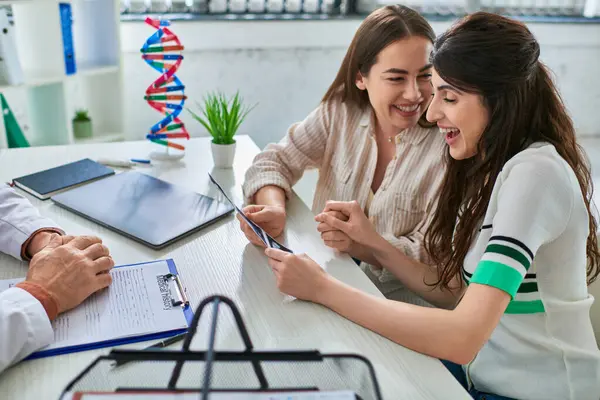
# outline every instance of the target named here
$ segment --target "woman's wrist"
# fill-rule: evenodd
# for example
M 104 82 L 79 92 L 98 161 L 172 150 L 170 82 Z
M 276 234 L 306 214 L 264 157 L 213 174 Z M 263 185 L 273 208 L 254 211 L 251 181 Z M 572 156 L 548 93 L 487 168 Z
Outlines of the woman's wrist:
M 376 258 L 381 255 L 385 253 L 390 244 L 387 240 L 377 233 L 376 235 L 373 235 L 373 239 L 369 242 L 364 244 L 363 245 L 367 251 L 368 251 Z
M 324 272 L 322 278 L 317 285 L 315 293 L 315 297 L 312 301 L 315 303 L 320 304 L 326 306 L 329 302 L 330 297 L 335 287 L 339 282 L 337 279 Z
M 281 207 L 285 210 L 286 201 L 286 197 L 284 189 L 278 186 L 272 185 L 268 185 L 261 188 L 257 191 L 253 197 L 254 204 L 260 205 L 264 205 L 277 206 Z
M 367 249 L 367 248 L 360 243 L 356 242 L 357 241 L 352 241 L 349 246 L 351 247 L 347 250 L 347 254 L 354 258 L 358 259 L 362 261 L 362 257 Z
M 366 245 L 355 242 L 353 242 L 351 246 L 351 250 L 347 253 L 352 257 L 366 263 L 367 263 L 378 269 L 382 269 L 378 262 L 371 249 Z

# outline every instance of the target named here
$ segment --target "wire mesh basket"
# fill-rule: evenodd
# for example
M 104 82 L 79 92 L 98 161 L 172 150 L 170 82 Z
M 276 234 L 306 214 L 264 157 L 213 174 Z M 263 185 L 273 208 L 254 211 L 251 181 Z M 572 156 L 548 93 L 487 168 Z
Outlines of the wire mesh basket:
M 164 395 L 184 394 L 190 398 L 206 400 L 219 393 L 220 398 L 233 398 L 242 393 L 312 393 L 323 392 L 352 393 L 352 398 L 370 400 L 382 400 L 381 393 L 372 364 L 365 357 L 355 354 L 325 354 L 315 350 L 301 351 L 255 351 L 238 309 L 229 298 L 222 296 L 212 296 L 205 299 L 197 308 L 181 350 L 113 350 L 110 354 L 99 357 L 67 385 L 61 396 L 62 400 L 94 398 L 86 395 L 115 393 L 138 394 L 146 398 L 150 395 Z M 220 351 L 214 349 L 219 308 L 222 303 L 230 307 L 245 347 L 244 351 Z M 193 351 L 189 349 L 203 310 L 211 304 L 213 310 L 208 342 L 207 351 Z M 115 367 L 115 363 L 123 364 Z

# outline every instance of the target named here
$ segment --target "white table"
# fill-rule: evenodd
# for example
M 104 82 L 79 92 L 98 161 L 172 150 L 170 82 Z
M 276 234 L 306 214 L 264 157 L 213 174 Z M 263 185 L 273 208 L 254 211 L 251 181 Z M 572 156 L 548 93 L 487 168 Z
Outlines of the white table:
M 210 294 L 220 293 L 232 298 L 240 310 L 256 349 L 318 349 L 324 352 L 350 352 L 363 354 L 372 362 L 385 399 L 449 399 L 458 400 L 470 398 L 438 360 L 413 352 L 359 326 L 318 305 L 300 301 L 286 302 L 276 287 L 274 277 L 261 250 L 249 244 L 238 228 L 238 224 L 233 215 L 160 251 L 155 251 L 56 206 L 50 201 L 40 201 L 29 196 L 35 206 L 71 234 L 93 234 L 101 237 L 110 249 L 117 265 L 166 258 L 174 258 L 193 306 Z M 211 171 L 238 203 L 242 202 L 241 189 L 244 173 L 259 150 L 248 136 L 240 136 L 238 140 L 234 169 L 213 169 L 209 138 L 192 139 L 187 145 L 187 153 L 182 162 L 157 164 L 138 170 L 213 197 L 217 196 L 217 191 L 209 182 L 207 172 Z M 0 398 L 55 399 L 72 378 L 99 355 L 108 353 L 109 348 L 25 362 L 6 370 L 0 377 Z M 94 159 L 104 157 L 128 159 L 133 157 L 144 158 L 157 147 L 147 142 L 120 143 L 43 147 L 0 151 L 0 181 L 4 182 L 16 177 L 86 157 Z M 347 256 L 340 256 L 322 244 L 311 211 L 297 196 L 290 200 L 285 243 L 297 252 L 306 252 L 322 265 L 333 275 L 349 284 L 371 294 L 382 296 L 371 282 Z M 232 318 L 225 312 L 219 322 L 218 349 L 242 349 L 241 343 Z M 26 276 L 26 265 L 5 255 L 0 255 L 0 279 Z M 204 320 L 192 348 L 203 349 L 206 345 L 208 321 Z M 141 349 L 148 343 L 127 346 Z

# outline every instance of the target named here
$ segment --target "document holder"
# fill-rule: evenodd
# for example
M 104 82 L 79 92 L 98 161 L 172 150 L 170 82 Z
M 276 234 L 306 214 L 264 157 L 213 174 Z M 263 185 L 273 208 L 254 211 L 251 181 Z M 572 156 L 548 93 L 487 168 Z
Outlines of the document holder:
M 127 393 L 170 394 L 182 392 L 195 392 L 198 399 L 206 400 L 214 393 L 259 393 L 313 391 L 352 391 L 357 399 L 372 400 L 382 400 L 381 392 L 371 362 L 362 355 L 347 353 L 322 353 L 317 350 L 265 351 L 255 351 L 253 345 L 240 313 L 231 299 L 220 295 L 206 297 L 196 309 L 181 350 L 113 350 L 107 355 L 100 356 L 68 384 L 61 396 L 63 400 L 77 398 L 76 393 Z M 231 310 L 245 349 L 241 351 L 223 351 L 215 349 L 215 341 L 218 334 L 217 325 L 221 305 L 227 305 Z M 190 350 L 190 345 L 197 330 L 201 315 L 206 308 L 212 308 L 207 347 L 205 351 Z M 114 362 L 128 362 L 121 367 L 113 367 Z

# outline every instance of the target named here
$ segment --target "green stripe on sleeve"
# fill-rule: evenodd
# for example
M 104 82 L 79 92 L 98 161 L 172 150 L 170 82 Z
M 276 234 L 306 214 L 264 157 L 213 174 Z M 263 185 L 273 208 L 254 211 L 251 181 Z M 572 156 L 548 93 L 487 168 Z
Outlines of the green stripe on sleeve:
M 530 266 L 530 262 L 528 258 L 519 251 L 513 248 L 504 245 L 496 244 L 489 244 L 484 252 L 489 253 L 494 253 L 501 254 L 508 257 L 513 259 L 518 262 L 522 264 L 527 271 Z
M 477 283 L 495 287 L 508 293 L 511 297 L 513 299 L 523 279 L 520 272 L 509 266 L 498 262 L 486 260 L 479 261 L 479 263 L 469 283 Z
M 507 307 L 505 311 L 506 314 L 526 314 L 541 313 L 545 312 L 544 306 L 541 300 L 535 300 L 531 301 L 511 301 Z
M 520 285 L 518 289 L 518 293 L 527 293 L 538 292 L 538 286 L 537 282 L 525 282 Z

